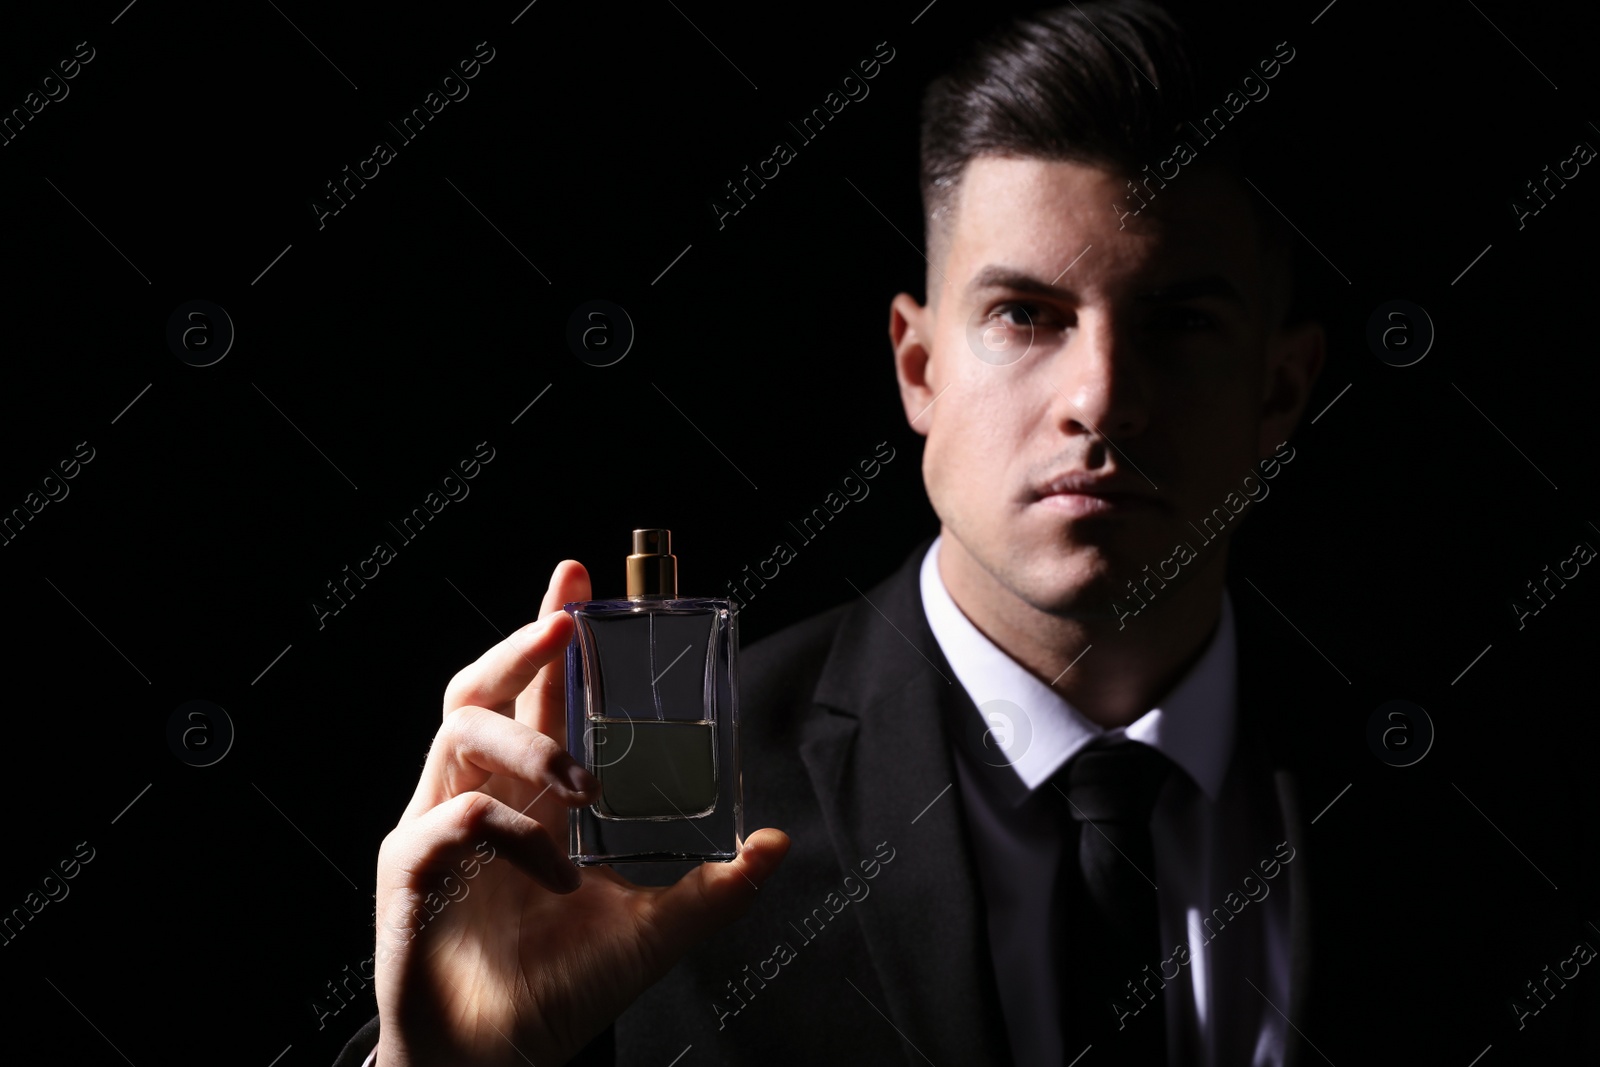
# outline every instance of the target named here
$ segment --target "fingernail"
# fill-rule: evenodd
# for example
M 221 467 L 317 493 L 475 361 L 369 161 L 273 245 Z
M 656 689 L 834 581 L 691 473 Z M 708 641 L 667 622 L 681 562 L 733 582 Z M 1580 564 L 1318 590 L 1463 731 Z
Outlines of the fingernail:
M 577 794 L 587 794 L 595 790 L 598 786 L 597 780 L 579 762 L 573 761 L 564 770 L 563 777 L 570 790 Z

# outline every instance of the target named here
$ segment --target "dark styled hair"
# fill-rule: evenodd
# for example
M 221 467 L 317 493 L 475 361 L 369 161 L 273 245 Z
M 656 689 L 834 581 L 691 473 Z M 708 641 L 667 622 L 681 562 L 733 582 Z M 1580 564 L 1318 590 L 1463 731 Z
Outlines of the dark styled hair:
M 1045 159 L 1106 167 L 1130 177 L 1171 152 L 1181 127 L 1198 114 L 1201 75 L 1188 34 L 1166 9 L 1151 0 L 1088 0 L 1012 18 L 975 42 L 966 56 L 928 85 L 922 99 L 920 179 L 928 254 L 932 263 L 942 256 L 959 187 L 967 162 L 984 155 Z M 1291 318 L 1292 243 L 1278 215 L 1252 194 L 1267 275 L 1269 327 Z M 1221 144 L 1203 149 L 1203 162 L 1239 176 L 1252 146 L 1244 131 L 1230 129 Z

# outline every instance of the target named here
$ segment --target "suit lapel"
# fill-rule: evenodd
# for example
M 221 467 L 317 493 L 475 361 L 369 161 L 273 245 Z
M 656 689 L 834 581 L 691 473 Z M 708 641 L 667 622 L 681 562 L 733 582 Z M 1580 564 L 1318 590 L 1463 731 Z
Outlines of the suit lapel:
M 987 935 L 987 920 L 950 755 L 949 724 L 967 700 L 927 626 L 920 597 L 919 572 L 925 542 L 896 574 L 867 593 L 843 621 L 817 686 L 814 710 L 803 728 L 800 750 L 841 867 L 856 871 L 861 860 L 892 855 L 873 882 L 872 897 L 857 913 L 881 987 L 877 1006 L 909 1042 L 907 1060 L 989 1065 L 1011 1062 Z
M 1338 896 L 1333 887 L 1348 859 L 1312 841 L 1310 819 L 1339 792 L 1339 787 L 1322 767 L 1332 743 L 1326 729 L 1340 721 L 1338 683 L 1327 684 L 1327 668 L 1281 618 L 1266 610 L 1254 589 L 1233 590 L 1239 654 L 1240 736 L 1271 772 L 1281 825 L 1296 854 L 1290 866 L 1290 1004 L 1278 1006 L 1289 1018 L 1285 1067 L 1300 1067 L 1325 1061 L 1306 1036 L 1317 1031 L 1322 1017 L 1315 1007 L 1329 993 L 1330 967 L 1340 947 L 1330 940 L 1328 901 Z
M 1303 861 L 1290 867 L 1290 998 L 1286 1013 L 1292 1025 L 1288 1034 L 1285 1067 L 1300 1067 L 1307 1062 L 1308 1055 L 1304 1039 L 1299 1030 L 1306 1021 L 1313 957 L 1311 890 L 1307 864 Z M 1287 838 L 1299 854 L 1303 854 L 1308 828 L 1303 821 L 1299 778 L 1292 770 L 1274 770 L 1275 791 Z

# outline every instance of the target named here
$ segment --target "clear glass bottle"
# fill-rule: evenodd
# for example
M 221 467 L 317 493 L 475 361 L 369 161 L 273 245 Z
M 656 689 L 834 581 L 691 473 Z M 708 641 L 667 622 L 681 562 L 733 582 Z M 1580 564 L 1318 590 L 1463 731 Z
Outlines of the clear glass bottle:
M 570 857 L 579 865 L 645 861 L 734 859 L 742 843 L 742 804 L 738 741 L 735 604 L 726 598 L 678 598 L 676 562 L 668 529 L 635 529 L 626 563 L 627 598 L 564 604 L 577 625 L 566 658 L 568 749 L 601 783 L 601 798 L 570 815 Z

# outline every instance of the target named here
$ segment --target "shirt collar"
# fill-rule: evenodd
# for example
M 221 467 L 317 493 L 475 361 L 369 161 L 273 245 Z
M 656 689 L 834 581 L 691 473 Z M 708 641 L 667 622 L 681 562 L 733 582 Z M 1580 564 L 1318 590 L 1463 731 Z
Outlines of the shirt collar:
M 942 536 L 935 539 L 924 556 L 920 574 L 922 600 L 929 627 L 958 680 L 990 726 L 982 741 L 984 751 L 970 754 L 990 766 L 1010 768 L 1025 788 L 1018 802 L 1047 781 L 1083 747 L 1098 738 L 1125 738 L 1151 745 L 1184 769 L 1211 801 L 1218 799 L 1233 746 L 1236 715 L 1236 647 L 1231 599 L 1224 589 L 1220 622 L 1201 657 L 1160 703 L 1128 726 L 1105 730 L 1090 721 L 1047 684 L 1030 673 L 975 627 L 950 596 L 937 567 Z

